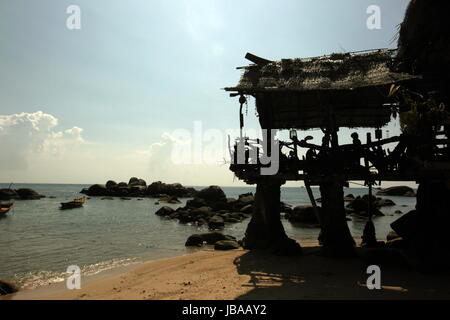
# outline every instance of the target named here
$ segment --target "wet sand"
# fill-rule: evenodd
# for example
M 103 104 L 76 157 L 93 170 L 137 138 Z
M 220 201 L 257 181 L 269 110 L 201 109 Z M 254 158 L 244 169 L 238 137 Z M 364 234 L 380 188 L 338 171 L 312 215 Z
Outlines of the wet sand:
M 222 251 L 204 250 L 183 256 L 147 262 L 116 274 L 83 284 L 81 290 L 66 290 L 62 283 L 59 288 L 33 296 L 33 290 L 4 298 L 23 299 L 79 299 L 83 300 L 98 299 L 150 299 L 154 300 L 203 299 L 221 300 L 242 299 L 407 299 L 450 299 L 450 276 L 422 274 L 405 266 L 380 265 L 382 290 L 369 290 L 365 284 L 369 274 L 365 273 L 369 264 L 358 258 L 336 259 L 323 257 L 318 254 L 320 248 L 315 244 L 302 243 L 305 255 L 298 257 L 282 257 L 271 255 L 262 251 L 250 251 L 244 250 Z

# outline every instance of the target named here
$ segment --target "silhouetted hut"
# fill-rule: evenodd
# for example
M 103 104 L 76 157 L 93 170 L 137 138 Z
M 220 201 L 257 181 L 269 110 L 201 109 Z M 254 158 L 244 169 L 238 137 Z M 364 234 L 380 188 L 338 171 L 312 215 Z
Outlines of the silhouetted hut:
M 308 188 L 310 183 L 319 184 L 322 198 L 322 210 L 319 218 L 322 230 L 320 239 L 323 245 L 324 253 L 328 255 L 348 255 L 353 253 L 354 241 L 347 226 L 343 198 L 343 187 L 351 177 L 344 174 L 338 158 L 333 157 L 333 150 L 340 153 L 337 133 L 340 127 L 379 128 L 387 124 L 391 120 L 392 106 L 387 105 L 390 85 L 418 78 L 405 73 L 395 72 L 391 69 L 393 51 L 383 49 L 354 53 L 341 53 L 303 59 L 283 59 L 279 61 L 271 61 L 249 54 L 245 57 L 255 64 L 238 68 L 245 70 L 237 86 L 224 88 L 234 96 L 240 96 L 241 107 L 245 100 L 241 97 L 248 95 L 254 96 L 260 124 L 263 129 L 297 129 L 306 130 L 320 128 L 324 131 L 327 142 L 321 146 L 303 145 L 318 149 L 329 149 L 331 154 L 315 174 L 303 175 L 301 161 L 297 162 L 298 166 L 286 173 L 283 162 L 278 174 L 270 176 L 260 176 L 246 166 L 231 166 L 238 178 L 257 184 L 255 211 L 244 238 L 244 246 L 248 248 L 262 248 L 275 247 L 274 250 L 284 253 L 293 253 L 300 252 L 299 248 L 287 237 L 280 221 L 280 187 L 287 180 L 304 180 Z M 370 178 L 367 171 L 367 175 L 359 175 L 360 179 L 365 180 Z

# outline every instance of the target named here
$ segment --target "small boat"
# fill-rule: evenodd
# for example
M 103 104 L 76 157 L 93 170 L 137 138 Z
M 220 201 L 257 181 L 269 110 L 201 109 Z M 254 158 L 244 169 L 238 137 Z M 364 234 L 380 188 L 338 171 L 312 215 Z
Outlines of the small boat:
M 0 218 L 3 217 L 5 217 L 8 212 L 10 211 L 13 204 L 14 203 L 0 203 Z
M 83 197 L 84 198 L 74 199 L 73 201 L 61 203 L 61 205 L 60 209 L 64 210 L 65 209 L 72 209 L 82 207 L 85 202 L 85 198 Z

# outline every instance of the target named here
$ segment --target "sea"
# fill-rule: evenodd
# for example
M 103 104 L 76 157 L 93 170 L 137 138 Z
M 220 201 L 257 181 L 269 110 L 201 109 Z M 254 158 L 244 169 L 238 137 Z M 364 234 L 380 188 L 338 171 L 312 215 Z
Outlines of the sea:
M 67 277 L 67 268 L 74 265 L 80 267 L 83 276 L 94 275 L 107 270 L 139 263 L 145 261 L 187 254 L 195 250 L 184 246 L 186 239 L 193 233 L 208 232 L 207 226 L 198 226 L 180 223 L 157 216 L 155 212 L 166 203 L 156 204 L 157 199 L 149 198 L 125 200 L 118 198 L 109 201 L 94 197 L 87 200 L 84 207 L 70 210 L 59 210 L 61 203 L 81 196 L 80 191 L 89 185 L 75 184 L 14 184 L 13 188 L 30 188 L 47 197 L 39 200 L 15 200 L 13 208 L 5 218 L 0 219 L 0 278 L 14 282 L 22 288 L 33 288 L 64 281 Z M 386 216 L 374 217 L 377 238 L 384 239 L 391 229 L 389 224 L 403 215 L 394 211 L 400 210 L 403 214 L 415 208 L 415 197 L 393 197 L 383 196 L 394 201 L 396 205 L 380 209 Z M 318 240 L 319 228 L 293 224 L 286 220 L 281 219 L 287 234 L 292 238 L 305 242 Z M 281 200 L 293 206 L 310 204 L 305 188 L 283 187 L 281 191 Z M 239 223 L 227 224 L 223 232 L 242 240 L 249 219 Z M 352 234 L 356 239 L 361 237 L 367 219 L 352 217 L 348 224 Z M 255 191 L 255 187 L 222 187 L 227 196 L 236 198 L 241 194 Z M 367 193 L 367 188 L 344 188 L 344 194 L 363 195 Z M 171 205 L 174 209 L 185 204 L 188 199 L 181 199 L 181 204 Z M 320 197 L 319 189 L 312 188 L 315 198 Z M 8 188 L 10 184 L 0 184 L 0 188 Z M 198 190 L 203 186 L 193 186 Z

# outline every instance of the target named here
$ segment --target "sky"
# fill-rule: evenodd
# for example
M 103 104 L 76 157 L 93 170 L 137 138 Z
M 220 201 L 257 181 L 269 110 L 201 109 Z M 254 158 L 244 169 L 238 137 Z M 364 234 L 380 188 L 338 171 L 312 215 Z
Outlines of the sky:
M 238 82 L 241 73 L 236 67 L 250 64 L 244 57 L 247 51 L 273 61 L 285 58 L 318 56 L 335 52 L 347 52 L 378 48 L 395 48 L 397 31 L 405 12 L 408 0 L 325 0 L 319 1 L 215 0 L 98 0 L 94 1 L 36 0 L 0 0 L 0 149 L 0 182 L 59 183 L 103 183 L 107 180 L 126 181 L 133 175 L 148 181 L 179 182 L 186 185 L 245 185 L 233 177 L 226 163 L 227 133 L 239 130 L 239 103 L 222 89 Z M 366 22 L 370 15 L 366 10 L 371 4 L 380 7 L 381 29 L 367 29 Z M 250 100 L 245 121 L 248 129 L 258 127 L 254 109 L 254 100 Z M 73 12 L 66 9 L 75 4 L 80 10 L 80 29 L 67 28 L 68 20 L 73 22 Z M 200 152 L 200 157 L 192 156 L 189 161 L 180 156 L 179 149 L 185 155 L 192 151 Z M 398 132 L 398 125 L 392 122 L 387 129 L 391 135 Z M 342 130 L 344 144 L 351 132 Z M 311 133 L 299 132 L 300 138 Z M 196 145 L 196 138 L 203 142 Z

